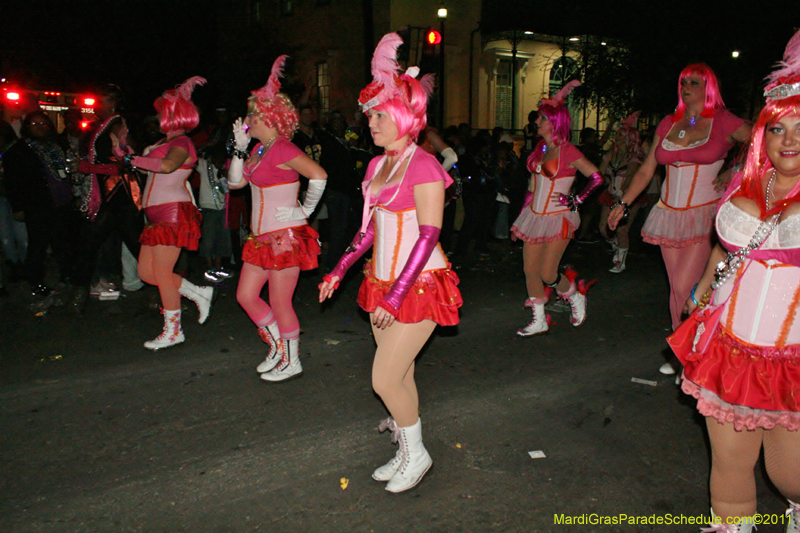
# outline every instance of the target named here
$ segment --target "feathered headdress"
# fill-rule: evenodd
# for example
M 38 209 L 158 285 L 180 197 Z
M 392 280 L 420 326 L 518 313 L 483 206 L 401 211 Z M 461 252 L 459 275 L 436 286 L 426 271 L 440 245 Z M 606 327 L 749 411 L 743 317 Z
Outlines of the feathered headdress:
M 783 60 L 777 63 L 777 69 L 767 77 L 768 83 L 765 89 L 764 96 L 769 99 L 778 100 L 794 96 L 800 95 L 800 30 L 790 40 L 785 50 Z
M 581 85 L 581 82 L 577 80 L 572 80 L 560 89 L 553 98 L 542 99 L 539 104 L 539 106 L 544 105 L 549 105 L 553 107 L 557 107 L 563 105 L 567 98 L 575 88 Z
M 185 81 L 174 89 L 166 91 L 163 95 L 163 98 L 169 101 L 174 101 L 180 99 L 191 101 L 191 96 L 195 87 L 198 86 L 203 85 L 208 81 L 204 78 L 199 76 L 193 76 Z
M 625 119 L 624 119 L 621 124 L 635 129 L 637 125 L 640 112 L 639 110 L 635 111 Z
M 261 100 L 271 100 L 279 93 L 281 85 L 280 82 L 280 78 L 283 77 L 283 71 L 286 61 L 290 57 L 284 54 L 278 57 L 273 64 L 270 76 L 266 85 L 256 91 L 251 92 L 252 95 Z
M 399 74 L 400 68 L 396 58 L 398 49 L 402 43 L 402 39 L 398 34 L 393 32 L 385 35 L 378 44 L 375 50 L 371 64 L 371 70 L 373 77 L 373 82 L 360 92 L 359 101 L 362 113 L 387 101 L 401 96 L 408 101 L 408 94 L 403 82 L 410 78 L 416 78 L 421 70 L 415 66 L 409 67 L 404 74 Z M 432 94 L 434 86 L 433 74 L 426 74 L 419 82 L 428 97 Z

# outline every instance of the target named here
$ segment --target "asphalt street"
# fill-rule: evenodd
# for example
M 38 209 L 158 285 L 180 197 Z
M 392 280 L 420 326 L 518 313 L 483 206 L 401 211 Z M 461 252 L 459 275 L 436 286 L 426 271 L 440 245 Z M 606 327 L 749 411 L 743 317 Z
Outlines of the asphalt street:
M 520 248 L 497 241 L 488 256 L 473 258 L 458 270 L 465 302 L 459 327 L 439 329 L 418 360 L 417 374 L 425 443 L 435 467 L 416 489 L 394 496 L 370 478 L 371 471 L 392 457 L 396 448 L 375 428 L 387 413 L 369 385 L 374 345 L 367 321 L 354 302 L 361 274 L 353 272 L 331 305 L 317 304 L 318 273 L 303 275 L 294 300 L 301 323 L 302 378 L 282 384 L 263 383 L 255 371 L 265 349 L 235 298 L 235 278 L 222 287 L 207 325 L 197 325 L 197 310 L 184 300 L 185 345 L 154 353 L 141 346 L 161 330 L 154 288 L 126 294 L 118 302 L 91 302 L 84 317 L 77 318 L 68 307 L 55 307 L 36 317 L 22 283 L 11 285 L 11 297 L 0 300 L 0 466 L 0 531 L 5 532 L 531 532 L 697 532 L 701 527 L 685 521 L 708 513 L 709 450 L 702 420 L 671 378 L 659 375 L 668 323 L 666 278 L 657 248 L 635 242 L 625 273 L 613 275 L 605 244 L 571 244 L 566 257 L 586 278 L 599 280 L 589 293 L 589 317 L 581 328 L 572 328 L 567 314 L 553 313 L 554 323 L 548 335 L 522 339 L 514 334 L 527 320 Z M 634 524 L 568 525 L 561 516 L 620 520 L 621 516 L 683 521 L 683 525 Z M 785 506 L 758 466 L 759 511 L 782 514 Z M 758 533 L 781 532 L 784 526 L 762 525 Z

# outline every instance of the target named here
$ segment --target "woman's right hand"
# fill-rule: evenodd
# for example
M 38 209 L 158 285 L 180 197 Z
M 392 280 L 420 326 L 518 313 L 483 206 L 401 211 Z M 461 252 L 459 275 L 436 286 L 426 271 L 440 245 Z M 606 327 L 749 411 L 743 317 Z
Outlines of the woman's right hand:
M 233 124 L 232 129 L 234 137 L 235 145 L 235 149 L 240 150 L 246 150 L 250 142 L 250 137 L 247 132 L 247 129 L 242 118 L 240 116 Z
M 610 213 L 608 219 L 608 226 L 611 230 L 615 230 L 620 222 L 624 215 L 625 209 L 621 206 L 616 206 Z
M 121 139 L 116 136 L 112 131 L 109 135 L 112 143 L 112 154 L 120 161 L 125 157 L 126 153 L 121 146 Z
M 337 276 L 326 276 L 327 279 L 324 279 L 322 283 L 319 286 L 320 291 L 319 300 L 320 303 L 323 303 L 324 301 L 332 296 L 334 291 L 338 286 L 340 278 Z

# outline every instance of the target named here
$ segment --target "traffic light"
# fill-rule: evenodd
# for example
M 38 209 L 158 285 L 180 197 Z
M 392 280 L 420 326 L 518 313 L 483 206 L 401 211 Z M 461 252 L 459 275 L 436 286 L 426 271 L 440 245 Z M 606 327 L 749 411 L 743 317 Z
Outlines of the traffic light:
M 441 34 L 437 31 L 432 29 L 426 32 L 425 41 L 426 39 L 426 44 L 430 46 L 434 46 L 440 44 L 442 40 Z

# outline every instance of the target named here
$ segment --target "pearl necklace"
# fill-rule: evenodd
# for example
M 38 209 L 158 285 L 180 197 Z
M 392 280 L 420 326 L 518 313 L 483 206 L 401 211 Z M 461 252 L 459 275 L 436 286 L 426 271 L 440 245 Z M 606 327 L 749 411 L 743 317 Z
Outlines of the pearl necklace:
M 773 172 L 766 186 L 765 198 L 765 202 L 767 211 L 771 210 L 770 209 L 771 197 L 772 197 L 771 190 L 773 183 L 776 179 L 776 169 L 773 169 Z

